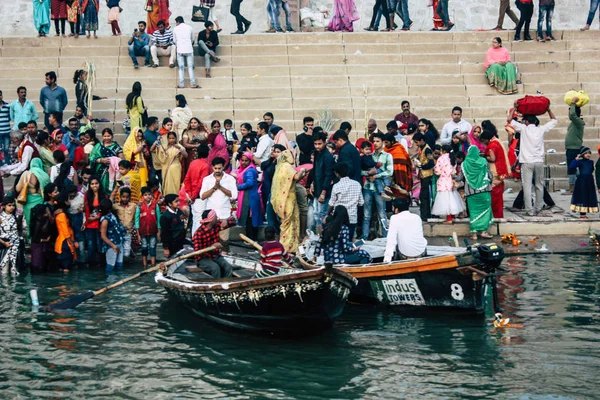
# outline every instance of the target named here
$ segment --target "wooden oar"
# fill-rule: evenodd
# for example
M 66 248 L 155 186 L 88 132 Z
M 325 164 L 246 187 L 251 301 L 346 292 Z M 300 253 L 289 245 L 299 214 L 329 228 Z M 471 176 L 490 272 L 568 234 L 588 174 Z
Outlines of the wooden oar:
M 260 251 L 262 251 L 262 246 L 255 241 L 254 241 L 243 234 L 239 234 L 240 238 L 244 241 L 251 245 L 255 248 Z M 282 259 L 282 265 L 286 268 L 293 268 L 291 269 L 295 268 L 291 266 L 284 261 Z
M 129 277 L 95 291 L 91 291 L 71 296 L 61 301 L 48 305 L 48 309 L 52 310 L 69 309 L 73 308 L 91 298 L 99 295 L 149 273 L 156 271 L 161 268 L 177 263 L 177 262 L 217 249 L 213 246 L 207 248 L 180 256 L 176 258 L 159 264 L 154 267 L 144 270 Z

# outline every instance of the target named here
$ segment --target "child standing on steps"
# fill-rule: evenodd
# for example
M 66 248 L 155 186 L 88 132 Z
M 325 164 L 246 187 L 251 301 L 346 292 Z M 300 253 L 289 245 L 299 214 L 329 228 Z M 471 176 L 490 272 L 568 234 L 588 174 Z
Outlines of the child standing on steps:
M 574 169 L 579 169 L 579 174 L 576 180 L 571 201 L 571 210 L 575 212 L 580 212 L 580 219 L 587 219 L 586 213 L 597 213 L 599 209 L 596 192 L 596 188 L 594 184 L 594 164 L 591 158 L 591 150 L 584 145 L 575 159 L 570 164 L 569 168 Z
M 463 204 L 460 196 L 454 184 L 453 178 L 456 174 L 456 161 L 454 153 L 451 153 L 451 145 L 443 145 L 441 149 L 442 153 L 437 162 L 434 168 L 434 173 L 439 177 L 436 182 L 437 188 L 437 194 L 431 212 L 434 215 L 446 215 L 446 220 L 443 224 L 452 224 L 454 217 L 464 210 Z

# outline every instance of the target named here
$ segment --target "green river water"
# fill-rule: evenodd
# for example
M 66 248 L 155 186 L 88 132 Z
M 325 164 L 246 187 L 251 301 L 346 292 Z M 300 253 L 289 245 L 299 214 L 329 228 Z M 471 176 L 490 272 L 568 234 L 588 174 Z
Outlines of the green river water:
M 523 325 L 522 329 L 495 331 L 490 322 L 491 314 L 477 318 L 419 311 L 407 314 L 367 307 L 348 306 L 332 329 L 314 337 L 290 340 L 233 333 L 212 326 L 179 306 L 148 276 L 88 301 L 76 309 L 60 314 L 32 311 L 28 290 L 37 287 L 41 303 L 48 303 L 59 296 L 105 286 L 107 281 L 102 271 L 91 270 L 3 279 L 0 286 L 0 399 L 62 399 L 203 399 L 224 398 L 373 399 L 486 398 L 509 399 L 600 399 L 600 262 L 596 256 L 539 254 L 534 256 L 507 257 L 503 264 L 510 270 L 499 279 L 501 302 L 512 321 Z M 137 272 L 130 267 L 121 276 Z

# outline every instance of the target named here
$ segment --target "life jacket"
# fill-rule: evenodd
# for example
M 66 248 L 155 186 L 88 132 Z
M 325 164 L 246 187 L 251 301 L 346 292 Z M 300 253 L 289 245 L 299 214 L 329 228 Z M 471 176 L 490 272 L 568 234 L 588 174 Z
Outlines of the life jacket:
M 157 202 L 152 201 L 149 206 L 144 202 L 140 205 L 140 225 L 139 232 L 140 236 L 154 236 L 158 234 L 157 220 L 158 216 L 156 214 Z

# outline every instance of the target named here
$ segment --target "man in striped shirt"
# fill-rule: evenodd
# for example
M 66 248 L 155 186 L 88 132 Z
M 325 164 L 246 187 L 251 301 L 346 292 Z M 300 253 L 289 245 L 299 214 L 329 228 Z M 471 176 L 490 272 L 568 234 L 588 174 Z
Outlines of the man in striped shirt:
M 10 120 L 10 108 L 9 104 L 3 100 L 3 94 L 0 89 L 0 144 L 6 157 L 10 143 L 10 135 L 11 131 Z
M 159 65 L 158 56 L 169 56 L 169 68 L 175 68 L 176 47 L 173 38 L 173 32 L 170 28 L 165 30 L 165 22 L 161 20 L 157 23 L 158 30 L 153 33 L 151 37 L 151 54 L 153 62 L 152 68 L 157 68 Z

